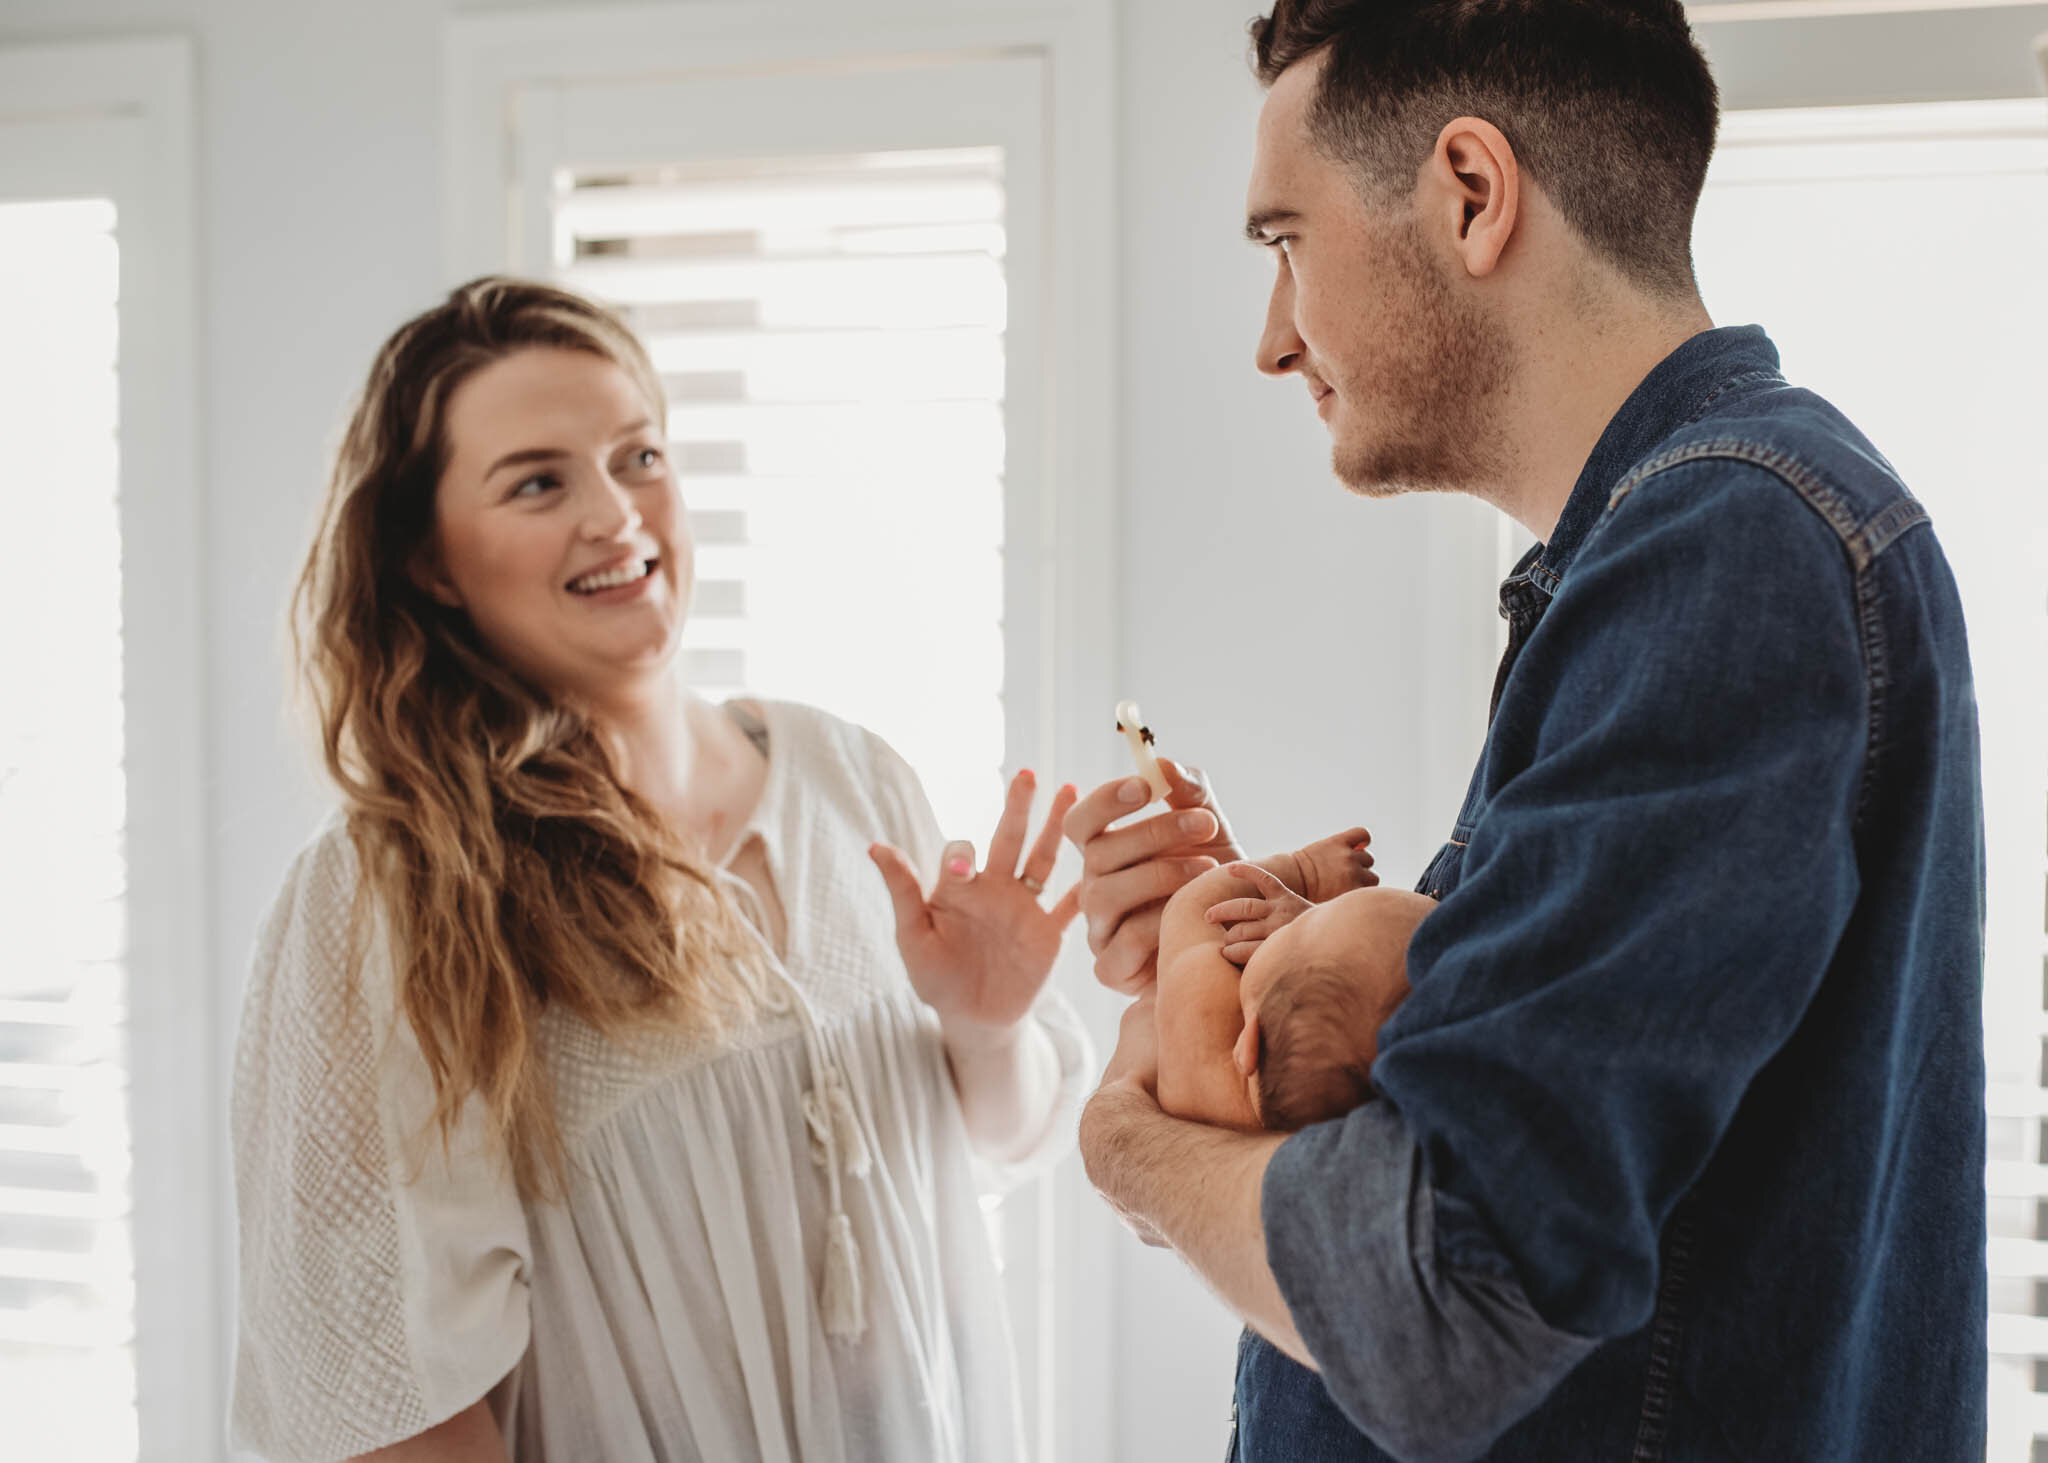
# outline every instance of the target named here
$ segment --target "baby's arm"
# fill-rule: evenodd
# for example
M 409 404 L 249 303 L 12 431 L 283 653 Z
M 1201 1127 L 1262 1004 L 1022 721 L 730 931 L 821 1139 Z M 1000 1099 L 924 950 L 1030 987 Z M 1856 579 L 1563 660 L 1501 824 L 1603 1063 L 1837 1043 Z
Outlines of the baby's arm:
M 1156 1012 L 1159 1044 L 1158 1095 L 1162 1109 L 1175 1116 L 1216 1125 L 1255 1130 L 1261 1126 L 1232 1055 L 1244 1020 L 1238 989 L 1239 970 L 1221 954 L 1227 937 L 1222 927 L 1205 920 L 1206 911 L 1217 902 L 1257 892 L 1253 884 L 1214 868 L 1184 886 L 1167 904 L 1161 921 Z

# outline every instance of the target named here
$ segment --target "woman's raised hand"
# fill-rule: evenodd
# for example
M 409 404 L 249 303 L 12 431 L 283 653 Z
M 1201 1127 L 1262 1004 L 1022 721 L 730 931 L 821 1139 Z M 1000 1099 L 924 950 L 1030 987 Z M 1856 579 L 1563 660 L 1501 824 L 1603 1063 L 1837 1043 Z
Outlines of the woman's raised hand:
M 1014 778 L 983 869 L 976 871 L 972 843 L 948 843 L 929 898 L 904 853 L 883 843 L 868 849 L 888 888 L 895 911 L 898 945 L 914 989 L 949 1026 L 951 1035 L 975 1029 L 1001 1035 L 1025 1017 L 1049 975 L 1065 929 L 1079 909 L 1080 885 L 1071 886 L 1047 909 L 1040 897 L 1057 861 L 1062 822 L 1078 798 L 1071 784 L 1056 793 L 1047 819 L 1026 857 L 1024 844 L 1037 783 L 1028 769 Z

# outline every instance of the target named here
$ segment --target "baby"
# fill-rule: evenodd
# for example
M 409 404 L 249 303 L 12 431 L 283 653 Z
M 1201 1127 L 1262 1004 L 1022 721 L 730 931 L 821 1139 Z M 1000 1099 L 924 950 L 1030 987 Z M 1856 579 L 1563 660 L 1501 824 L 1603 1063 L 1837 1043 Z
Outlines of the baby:
M 1424 895 L 1377 888 L 1362 829 L 1352 829 L 1266 861 L 1226 865 L 1195 878 L 1170 900 L 1162 916 L 1155 1015 L 1159 1037 L 1158 1097 L 1163 1110 L 1180 1117 L 1236 1128 L 1289 1130 L 1335 1117 L 1369 1099 L 1379 1028 L 1408 992 L 1404 958 L 1412 931 L 1436 905 Z

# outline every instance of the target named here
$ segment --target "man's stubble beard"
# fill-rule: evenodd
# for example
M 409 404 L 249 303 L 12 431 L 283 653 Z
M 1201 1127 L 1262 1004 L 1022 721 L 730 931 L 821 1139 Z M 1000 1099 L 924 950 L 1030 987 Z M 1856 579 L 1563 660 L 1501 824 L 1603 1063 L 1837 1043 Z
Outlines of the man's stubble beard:
M 1390 336 L 1405 339 L 1405 347 L 1384 357 L 1379 380 L 1369 383 L 1364 402 L 1346 401 L 1354 410 L 1369 403 L 1382 435 L 1365 443 L 1333 442 L 1332 472 L 1352 492 L 1375 499 L 1428 491 L 1483 492 L 1504 477 L 1505 441 L 1496 418 L 1511 375 L 1510 347 L 1469 302 L 1461 301 L 1425 252 L 1418 227 L 1412 222 L 1389 231 L 1384 257 L 1407 299 L 1388 311 Z

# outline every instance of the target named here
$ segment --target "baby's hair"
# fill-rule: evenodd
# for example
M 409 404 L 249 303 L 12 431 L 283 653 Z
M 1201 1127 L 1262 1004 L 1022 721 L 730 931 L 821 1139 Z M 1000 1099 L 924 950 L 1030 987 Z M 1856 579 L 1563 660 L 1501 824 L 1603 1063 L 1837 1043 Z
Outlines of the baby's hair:
M 1357 972 L 1317 960 L 1278 978 L 1260 1001 L 1258 1012 L 1259 1063 L 1257 1079 L 1261 1121 L 1270 1130 L 1294 1130 L 1339 1116 L 1373 1098 L 1370 1070 L 1376 1055 L 1378 1028 L 1385 1013 L 1376 1002 L 1362 999 Z

